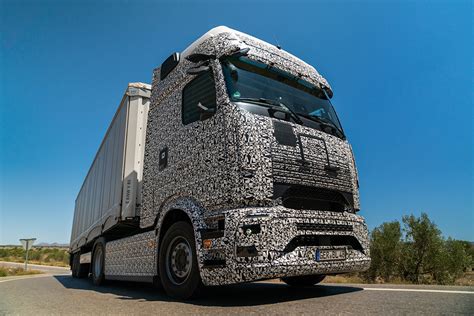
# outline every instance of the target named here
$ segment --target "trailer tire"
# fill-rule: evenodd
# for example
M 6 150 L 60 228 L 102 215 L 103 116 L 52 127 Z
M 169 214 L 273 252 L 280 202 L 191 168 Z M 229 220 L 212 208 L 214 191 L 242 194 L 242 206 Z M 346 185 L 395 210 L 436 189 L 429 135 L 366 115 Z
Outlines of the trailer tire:
M 75 278 L 84 278 L 88 276 L 89 272 L 89 265 L 87 264 L 80 264 L 80 252 L 76 252 L 78 253 L 73 254 L 72 266 L 71 271 L 72 269 L 72 277 Z
M 79 263 L 80 255 L 79 253 L 73 253 L 75 254 L 71 254 L 72 258 L 72 264 L 71 269 L 73 279 L 74 278 L 78 278 Z
M 93 249 L 93 253 L 91 265 L 92 275 L 92 281 L 94 285 L 100 285 L 104 283 L 105 277 L 105 238 L 99 238 L 95 243 Z
M 325 276 L 326 275 L 306 275 L 302 276 L 286 277 L 281 278 L 282 281 L 288 285 L 296 287 L 300 287 L 311 286 L 319 283 L 324 280 Z
M 188 299 L 196 296 L 203 285 L 201 279 L 197 262 L 195 238 L 192 226 L 188 222 L 180 221 L 173 224 L 166 232 L 162 240 L 159 255 L 159 273 L 162 285 L 167 295 L 174 298 L 181 299 Z

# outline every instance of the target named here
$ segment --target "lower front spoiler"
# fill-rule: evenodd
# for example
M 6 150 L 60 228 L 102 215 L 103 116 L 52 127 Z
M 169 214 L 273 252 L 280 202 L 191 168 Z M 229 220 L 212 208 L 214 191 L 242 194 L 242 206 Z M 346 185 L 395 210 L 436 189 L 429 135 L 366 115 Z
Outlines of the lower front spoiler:
M 214 285 L 229 284 L 289 276 L 295 276 L 319 274 L 331 274 L 361 271 L 368 269 L 370 262 L 370 254 L 367 227 L 362 217 L 346 212 L 335 212 L 289 209 L 282 206 L 260 207 L 228 210 L 225 214 L 225 229 L 220 230 L 220 235 L 207 233 L 202 233 L 202 239 L 206 241 L 206 247 L 201 247 L 201 238 L 198 239 L 200 271 L 204 285 Z M 318 257 L 315 252 L 324 250 L 345 248 L 344 259 L 340 257 L 324 256 Z M 218 225 L 213 226 L 219 232 Z
M 337 261 L 315 261 L 314 254 L 317 248 L 311 247 L 302 247 L 272 262 L 266 263 L 239 263 L 233 264 L 223 267 L 211 267 L 202 269 L 201 274 L 205 285 L 220 285 L 240 283 L 276 278 L 295 276 L 323 274 L 335 274 L 351 272 L 358 272 L 367 270 L 370 265 L 370 258 L 355 250 L 348 250 L 348 259 Z

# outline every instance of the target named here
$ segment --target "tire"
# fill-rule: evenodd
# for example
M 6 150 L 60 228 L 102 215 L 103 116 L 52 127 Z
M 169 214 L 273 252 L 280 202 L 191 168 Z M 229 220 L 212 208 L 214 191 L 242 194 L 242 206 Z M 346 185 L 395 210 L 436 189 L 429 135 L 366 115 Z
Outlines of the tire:
M 84 278 L 88 276 L 89 272 L 89 265 L 87 264 L 80 264 L 80 252 L 76 252 L 78 253 L 73 254 L 72 267 L 72 277 L 75 278 Z
M 168 296 L 178 299 L 188 299 L 196 296 L 202 287 L 202 283 L 197 262 L 196 249 L 193 227 L 188 222 L 180 221 L 172 225 L 166 232 L 162 240 L 159 255 L 159 274 L 163 288 Z
M 100 285 L 104 283 L 105 277 L 105 238 L 99 238 L 94 245 L 94 250 L 92 258 L 91 266 L 92 276 L 92 281 L 94 285 Z
M 311 286 L 320 283 L 325 277 L 325 275 L 307 275 L 303 276 L 287 277 L 281 278 L 282 281 L 288 285 L 296 287 L 300 287 Z
M 74 253 L 76 254 L 72 254 L 72 264 L 71 269 L 73 279 L 74 278 L 78 278 L 78 276 L 80 253 Z

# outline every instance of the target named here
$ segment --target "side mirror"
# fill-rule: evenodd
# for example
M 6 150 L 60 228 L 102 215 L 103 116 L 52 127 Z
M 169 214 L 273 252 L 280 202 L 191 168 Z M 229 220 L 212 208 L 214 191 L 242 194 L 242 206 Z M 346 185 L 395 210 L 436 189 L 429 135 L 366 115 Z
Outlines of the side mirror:
M 207 119 L 213 116 L 216 112 L 216 108 L 209 108 L 205 106 L 200 102 L 198 102 L 197 106 L 200 112 L 200 120 L 202 121 Z

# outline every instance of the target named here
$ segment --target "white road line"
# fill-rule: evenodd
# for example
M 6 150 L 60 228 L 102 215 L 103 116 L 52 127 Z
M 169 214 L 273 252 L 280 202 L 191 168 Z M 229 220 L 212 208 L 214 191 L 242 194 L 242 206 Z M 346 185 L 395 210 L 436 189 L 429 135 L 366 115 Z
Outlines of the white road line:
M 53 275 L 47 274 L 37 274 L 39 275 L 30 276 L 18 277 L 14 277 L 4 280 L 0 280 L 0 283 L 12 281 L 22 280 L 27 279 L 32 279 L 44 277 L 50 277 Z
M 411 289 L 391 288 L 363 288 L 364 290 L 375 291 L 390 291 L 411 292 L 418 292 L 439 293 L 444 293 L 463 294 L 474 294 L 474 291 L 466 291 L 448 290 L 444 290 L 424 289 Z

